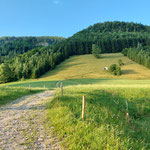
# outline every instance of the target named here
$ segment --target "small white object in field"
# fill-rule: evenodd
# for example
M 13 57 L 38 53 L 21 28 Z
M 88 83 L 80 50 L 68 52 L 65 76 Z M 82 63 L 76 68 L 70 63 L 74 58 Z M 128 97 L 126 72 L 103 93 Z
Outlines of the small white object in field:
M 104 70 L 108 70 L 108 67 L 104 67 Z

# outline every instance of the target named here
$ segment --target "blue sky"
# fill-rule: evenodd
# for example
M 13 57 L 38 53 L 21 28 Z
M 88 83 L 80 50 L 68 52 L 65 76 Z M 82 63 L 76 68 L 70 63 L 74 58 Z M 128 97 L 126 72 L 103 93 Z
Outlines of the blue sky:
M 75 33 L 89 26 L 99 22 L 110 21 L 122 21 L 135 22 L 150 25 L 150 0 L 0 0 L 0 36 L 57 36 L 70 37 Z

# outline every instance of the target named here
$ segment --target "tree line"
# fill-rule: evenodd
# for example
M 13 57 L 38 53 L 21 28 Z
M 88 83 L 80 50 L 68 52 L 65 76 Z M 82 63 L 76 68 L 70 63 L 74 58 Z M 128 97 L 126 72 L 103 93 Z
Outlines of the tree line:
M 22 55 L 19 55 L 15 57 L 6 63 L 2 63 L 0 66 L 0 83 L 3 83 L 17 80 L 21 79 L 34 78 L 34 79 L 39 77 L 49 70 L 53 69 L 54 67 L 64 60 L 63 54 L 59 52 L 54 52 L 52 49 L 52 47 L 46 47 L 42 48 L 37 48 Z
M 137 63 L 142 65 L 150 69 L 150 46 L 143 46 L 140 44 L 137 45 L 139 46 L 132 48 L 126 48 L 121 52 L 125 55 L 123 56 L 126 56 Z

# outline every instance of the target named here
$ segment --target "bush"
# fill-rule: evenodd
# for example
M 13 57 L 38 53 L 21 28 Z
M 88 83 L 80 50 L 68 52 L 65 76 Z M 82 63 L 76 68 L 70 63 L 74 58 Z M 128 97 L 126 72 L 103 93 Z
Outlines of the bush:
M 94 56 L 98 59 L 102 58 L 101 57 L 101 55 L 99 54 L 94 54 Z
M 124 64 L 123 62 L 122 59 L 119 59 L 118 62 L 119 66 L 125 65 Z
M 117 76 L 121 75 L 121 69 L 118 65 L 114 64 L 113 64 L 109 66 L 108 70 L 111 74 L 115 75 L 119 75 Z
M 128 48 L 126 48 L 122 50 L 122 54 L 125 56 L 127 56 L 128 50 Z

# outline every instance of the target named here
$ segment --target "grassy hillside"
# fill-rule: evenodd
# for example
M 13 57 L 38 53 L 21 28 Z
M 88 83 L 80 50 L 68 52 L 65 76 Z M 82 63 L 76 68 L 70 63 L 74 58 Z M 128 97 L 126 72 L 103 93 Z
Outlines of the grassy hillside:
M 53 80 L 51 79 L 58 80 L 73 79 L 92 78 L 106 78 L 133 79 L 150 79 L 150 70 L 130 60 L 126 57 L 125 57 L 120 53 L 115 53 L 113 54 L 103 54 L 101 59 L 97 59 L 92 55 L 88 55 L 74 56 L 69 59 L 65 60 L 64 62 L 57 66 L 55 70 L 47 72 L 47 73 L 40 78 L 40 80 Z M 118 63 L 118 59 L 122 59 L 125 64 L 126 65 L 122 66 L 122 74 L 120 77 L 112 75 L 106 71 L 104 71 L 104 67 L 108 66 L 112 65 L 110 64 Z
M 126 57 L 125 57 L 120 53 L 116 53 L 112 54 L 103 54 L 101 59 L 97 59 L 91 55 L 87 55 L 75 56 L 71 57 L 56 67 L 54 70 L 50 71 L 40 78 L 38 79 L 27 80 L 23 81 L 19 81 L 6 84 L 1 84 L 1 86 L 6 86 L 4 85 L 10 86 L 35 87 L 41 87 L 41 88 L 45 87 L 50 89 L 55 88 L 56 88 L 56 82 L 59 80 L 63 80 L 63 85 L 65 86 L 72 85 L 76 85 L 80 84 L 84 85 L 91 84 L 99 84 L 102 86 L 127 86 L 129 85 L 134 87 L 139 86 L 146 87 L 150 85 L 150 70 L 130 60 Z M 106 71 L 104 71 L 104 67 L 109 65 L 113 63 L 117 63 L 118 59 L 122 59 L 125 64 L 122 68 L 122 75 L 120 76 L 114 76 L 109 73 Z M 139 79 L 143 79 L 144 80 L 139 80 Z

